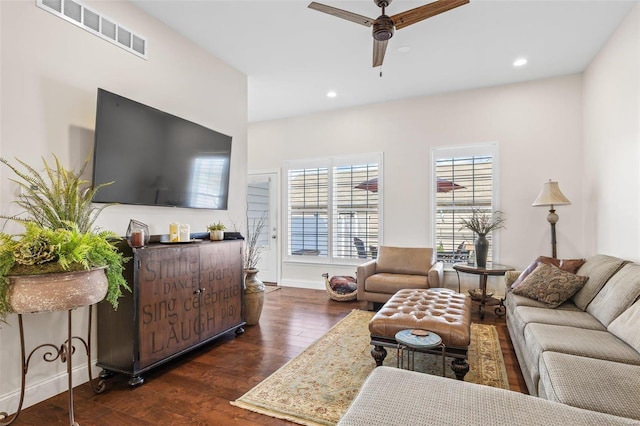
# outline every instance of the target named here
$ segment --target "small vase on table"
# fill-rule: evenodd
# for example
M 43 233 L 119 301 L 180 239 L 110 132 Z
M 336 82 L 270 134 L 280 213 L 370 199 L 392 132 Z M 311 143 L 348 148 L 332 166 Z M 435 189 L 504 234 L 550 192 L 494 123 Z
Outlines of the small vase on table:
M 476 264 L 478 267 L 485 268 L 487 264 L 487 260 L 489 248 L 489 242 L 486 237 L 486 234 L 482 233 L 478 233 L 475 245 Z

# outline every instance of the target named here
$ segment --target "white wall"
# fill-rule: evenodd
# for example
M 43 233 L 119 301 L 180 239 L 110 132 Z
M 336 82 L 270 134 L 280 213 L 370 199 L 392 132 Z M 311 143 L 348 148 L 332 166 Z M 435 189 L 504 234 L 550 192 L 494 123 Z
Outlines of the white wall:
M 149 49 L 148 60 L 141 59 L 37 7 L 34 0 L 0 1 L 1 33 L 0 154 L 7 159 L 20 158 L 35 166 L 39 166 L 41 156 L 51 159 L 54 152 L 67 167 L 79 167 L 92 148 L 97 87 L 103 88 L 195 122 L 233 137 L 229 211 L 221 211 L 125 206 L 108 207 L 103 213 L 97 225 L 124 235 L 131 217 L 147 223 L 154 234 L 167 233 L 170 220 L 190 223 L 192 231 L 205 231 L 207 224 L 219 220 L 226 222 L 244 217 L 246 207 L 247 105 L 247 81 L 246 76 L 182 38 L 126 1 L 85 1 L 86 5 L 147 38 Z M 20 373 L 17 317 L 13 314 L 0 329 L 0 411 L 15 412 Z M 34 358 L 27 377 L 27 405 L 65 390 L 64 363 L 43 363 L 41 354 Z M 46 342 L 62 344 L 66 319 L 65 313 L 25 315 L 25 332 L 27 336 L 27 350 Z M 17 187 L 8 183 L 8 169 L 4 166 L 0 171 L 0 212 L 7 215 L 15 209 L 11 204 Z M 86 322 L 87 310 L 74 311 L 74 331 L 77 335 Z M 74 357 L 74 365 L 82 369 L 83 355 Z
M 582 75 L 573 75 L 540 81 L 398 101 L 274 121 L 251 123 L 249 127 L 249 169 L 281 168 L 287 159 L 311 158 L 362 152 L 384 152 L 384 244 L 404 246 L 431 246 L 430 177 L 430 147 L 498 141 L 500 149 L 499 208 L 505 212 L 507 229 L 500 231 L 500 262 L 522 268 L 540 254 L 550 255 L 550 226 L 546 220 L 547 209 L 530 207 L 546 179 L 559 180 L 561 189 L 573 204 L 557 208 L 560 220 L 557 226 L 559 257 L 575 257 L 584 255 L 582 181 Z M 304 265 L 285 263 L 282 268 L 282 284 L 294 285 L 315 283 L 320 289 L 323 282 L 320 274 L 324 272 L 353 274 L 355 268 L 330 265 Z M 457 285 L 454 274 L 447 277 L 447 287 Z M 286 224 L 282 222 L 280 239 L 285 242 Z
M 584 211 L 585 237 L 587 254 L 605 253 L 640 262 L 640 4 L 637 4 L 584 73 L 584 114 L 585 168 L 584 191 L 585 207 Z

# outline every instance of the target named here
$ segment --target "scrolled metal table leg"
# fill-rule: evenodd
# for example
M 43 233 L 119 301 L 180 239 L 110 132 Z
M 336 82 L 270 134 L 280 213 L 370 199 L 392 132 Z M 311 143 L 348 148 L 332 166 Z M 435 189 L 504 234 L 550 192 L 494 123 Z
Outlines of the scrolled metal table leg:
M 0 412 L 0 426 L 6 426 L 10 425 L 17 419 L 21 412 L 23 406 L 26 384 L 26 377 L 31 359 L 35 352 L 42 348 L 49 348 L 50 350 L 44 353 L 42 357 L 45 362 L 53 362 L 60 358 L 61 362 L 66 363 L 67 368 L 69 415 L 70 426 L 79 426 L 74 417 L 73 396 L 72 365 L 72 357 L 75 351 L 73 344 L 73 339 L 76 339 L 83 343 L 88 357 L 88 372 L 91 385 L 95 393 L 100 393 L 104 391 L 105 387 L 104 379 L 99 382 L 97 386 L 94 386 L 91 369 L 91 348 L 92 306 L 90 306 L 88 331 L 87 336 L 88 342 L 80 337 L 72 336 L 72 310 L 67 311 L 68 320 L 67 329 L 67 340 L 59 346 L 49 343 L 42 344 L 36 347 L 26 356 L 23 320 L 22 314 L 18 314 L 22 368 L 20 396 L 18 407 L 15 413 L 11 417 L 5 412 Z
M 74 348 L 72 344 L 72 311 L 68 309 L 68 338 L 61 348 L 61 355 L 60 357 L 62 362 L 67 364 L 68 394 L 69 417 L 70 425 L 73 426 L 78 426 L 77 421 L 76 423 L 74 417 L 73 394 L 72 367 L 72 357 L 74 352 Z
M 24 400 L 25 389 L 26 385 L 26 376 L 28 365 L 26 360 L 26 356 L 24 336 L 22 314 L 18 314 L 19 330 L 21 354 L 22 373 L 21 382 L 20 397 L 18 406 L 17 410 L 11 418 L 6 412 L 0 412 L 0 425 L 7 426 L 13 423 L 17 418 L 21 412 Z

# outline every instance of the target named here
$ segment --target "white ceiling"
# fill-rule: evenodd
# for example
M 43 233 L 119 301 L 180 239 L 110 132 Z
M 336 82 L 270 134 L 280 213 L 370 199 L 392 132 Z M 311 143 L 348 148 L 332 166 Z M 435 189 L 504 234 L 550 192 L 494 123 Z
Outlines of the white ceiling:
M 129 0 L 248 76 L 249 121 L 269 120 L 314 112 L 424 95 L 491 86 L 582 72 L 637 1 L 635 0 L 473 0 L 468 4 L 397 31 L 390 41 L 382 71 L 372 68 L 372 41 L 370 28 L 310 9 L 307 0 Z M 380 15 L 380 10 L 372 0 L 319 0 L 319 2 L 374 18 Z M 427 0 L 395 0 L 386 10 L 391 15 L 431 2 Z M 517 57 L 526 57 L 529 62 L 525 67 L 516 68 L 511 65 Z M 337 97 L 330 99 L 326 95 L 329 90 L 337 91 Z M 397 51 L 402 46 L 410 47 L 408 54 Z M 151 53 L 154 40 L 149 40 Z

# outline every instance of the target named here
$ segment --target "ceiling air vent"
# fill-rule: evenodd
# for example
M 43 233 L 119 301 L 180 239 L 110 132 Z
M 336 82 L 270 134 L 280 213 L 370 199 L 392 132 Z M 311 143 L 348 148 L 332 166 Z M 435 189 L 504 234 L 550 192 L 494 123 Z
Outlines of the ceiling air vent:
M 147 59 L 147 42 L 146 38 L 124 27 L 107 17 L 75 0 L 36 0 L 36 5 L 40 8 L 49 12 L 89 32 L 142 58 Z

